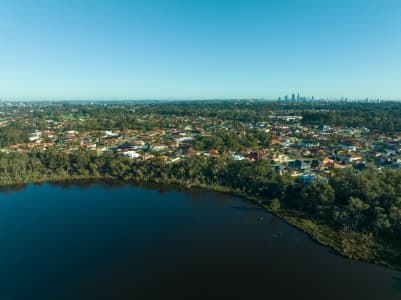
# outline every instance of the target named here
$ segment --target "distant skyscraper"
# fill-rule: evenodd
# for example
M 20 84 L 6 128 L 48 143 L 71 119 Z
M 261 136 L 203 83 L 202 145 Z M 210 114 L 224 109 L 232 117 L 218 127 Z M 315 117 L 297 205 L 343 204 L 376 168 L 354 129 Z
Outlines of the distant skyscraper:
M 294 103 L 295 100 L 295 94 L 292 94 L 291 99 Z
M 285 99 L 285 101 L 288 101 L 288 96 L 286 94 Z

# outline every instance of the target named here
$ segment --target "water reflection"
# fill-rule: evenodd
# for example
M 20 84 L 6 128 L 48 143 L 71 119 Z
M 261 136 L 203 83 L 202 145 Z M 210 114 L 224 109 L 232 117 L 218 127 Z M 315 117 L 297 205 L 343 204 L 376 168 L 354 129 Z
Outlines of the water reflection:
M 229 206 L 230 209 L 241 211 L 255 211 L 260 212 L 260 208 L 256 206 Z
M 222 299 L 241 296 L 245 299 L 331 299 L 401 300 L 401 273 L 376 266 L 344 259 L 311 241 L 309 237 L 251 203 L 229 195 L 197 189 L 189 190 L 172 186 L 127 183 L 119 181 L 69 181 L 47 184 L 22 186 L 6 189 L 0 205 L 0 300 L 95 299 L 175 299 L 181 295 L 190 300 L 199 294 L 207 299 L 220 295 Z
M 269 224 L 273 226 L 277 225 L 279 220 L 277 217 L 273 216 L 269 218 Z
M 395 288 L 401 291 L 401 277 L 393 277 L 394 284 L 394 288 Z M 401 298 L 401 295 L 400 296 Z
M 27 185 L 25 184 L 20 184 L 18 185 L 0 186 L 0 194 L 10 194 L 21 191 L 25 189 L 26 189 Z

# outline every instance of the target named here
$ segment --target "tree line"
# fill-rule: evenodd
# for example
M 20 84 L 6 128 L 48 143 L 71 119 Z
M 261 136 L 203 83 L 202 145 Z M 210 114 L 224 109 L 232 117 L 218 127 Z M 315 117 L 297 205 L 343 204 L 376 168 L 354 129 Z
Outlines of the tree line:
M 183 159 L 175 163 L 169 163 L 158 159 L 143 161 L 138 161 L 108 153 L 102 155 L 89 151 L 75 152 L 71 154 L 52 150 L 43 152 L 0 154 L 0 185 L 6 185 L 36 182 L 89 178 L 117 179 L 127 181 L 200 186 L 255 197 L 260 204 L 278 212 L 288 210 L 301 213 L 303 217 L 312 219 L 339 232 L 343 232 L 353 236 L 353 241 L 358 240 L 352 247 L 359 249 L 361 241 L 369 245 L 371 251 L 367 255 L 367 260 L 381 257 L 390 262 L 401 262 L 401 171 L 387 170 L 382 172 L 370 168 L 357 174 L 351 170 L 339 171 L 328 183 L 316 182 L 308 185 L 302 184 L 290 176 L 282 176 L 275 172 L 268 161 L 260 160 L 255 162 L 243 161 L 235 161 L 229 158 L 209 158 L 202 156 Z M 343 247 L 351 247 L 347 244 Z

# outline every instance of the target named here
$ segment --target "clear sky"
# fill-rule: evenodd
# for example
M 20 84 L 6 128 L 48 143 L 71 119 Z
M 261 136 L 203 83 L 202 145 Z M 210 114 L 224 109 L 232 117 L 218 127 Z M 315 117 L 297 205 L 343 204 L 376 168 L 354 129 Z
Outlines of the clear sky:
M 0 0 L 0 99 L 191 99 L 211 98 L 276 98 L 293 92 L 321 97 L 336 97 L 401 99 L 401 0 L 395 0 L 220 0 L 133 0 L 129 1 L 117 0 Z

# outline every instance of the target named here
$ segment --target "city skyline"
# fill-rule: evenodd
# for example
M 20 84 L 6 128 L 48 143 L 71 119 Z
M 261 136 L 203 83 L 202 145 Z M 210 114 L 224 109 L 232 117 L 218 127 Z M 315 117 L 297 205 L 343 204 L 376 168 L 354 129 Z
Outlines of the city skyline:
M 0 13 L 0 97 L 4 100 L 106 100 L 121 99 L 125 100 L 152 99 L 170 100 L 199 99 L 233 99 L 254 98 L 277 99 L 293 92 L 325 99 L 364 99 L 401 100 L 401 42 L 398 37 L 401 32 L 401 3 L 395 0 L 341 1 L 330 3 L 314 0 L 306 1 L 222 1 L 216 2 L 150 1 L 55 1 L 7 0 L 2 2 Z
M 67 102 L 123 102 L 150 101 L 161 101 L 159 102 L 168 101 L 216 101 L 277 101 L 292 102 L 329 101 L 336 102 L 340 101 L 345 102 L 383 102 L 381 101 L 390 102 L 401 102 L 401 99 L 391 99 L 375 98 L 363 97 L 359 98 L 339 97 L 335 97 L 331 98 L 327 97 L 319 97 L 312 95 L 305 95 L 290 93 L 276 97 L 268 98 L 261 97 L 241 98 L 233 98 L 235 97 L 227 98 L 131 98 L 89 99 L 40 99 L 36 99 L 28 98 L 20 99 L 0 98 L 0 103 L 15 102 L 52 102 L 56 101 Z

